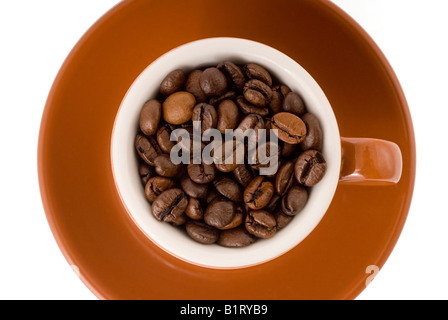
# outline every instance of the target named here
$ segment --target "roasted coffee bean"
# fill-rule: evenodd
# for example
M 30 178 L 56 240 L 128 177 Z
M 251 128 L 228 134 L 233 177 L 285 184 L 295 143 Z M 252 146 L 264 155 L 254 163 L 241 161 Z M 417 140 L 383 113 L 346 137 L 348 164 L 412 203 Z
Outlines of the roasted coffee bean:
M 252 235 L 243 227 L 239 227 L 231 229 L 222 231 L 221 230 L 217 243 L 218 244 L 225 247 L 245 247 L 255 242 L 256 238 Z
M 202 134 L 207 130 L 212 128 L 216 128 L 217 123 L 218 119 L 218 114 L 216 110 L 212 105 L 205 103 L 201 103 L 196 105 L 193 109 L 192 121 L 199 121 L 201 125 L 201 134 Z
M 189 75 L 186 82 L 185 87 L 185 91 L 186 91 L 194 95 L 195 98 L 197 103 L 207 102 L 207 97 L 200 87 L 199 80 L 203 72 L 202 70 L 193 70 Z
M 250 103 L 256 106 L 261 107 L 266 107 L 270 102 L 272 95 L 272 91 L 270 87 L 262 81 L 255 79 L 248 81 L 245 85 L 243 90 L 243 94 L 246 100 Z
M 288 157 L 290 156 L 297 150 L 298 144 L 292 144 L 284 142 L 282 144 L 281 152 L 281 156 L 284 157 Z
M 219 231 L 212 227 L 200 221 L 189 221 L 186 225 L 186 231 L 189 236 L 194 240 L 200 243 L 205 244 L 210 244 L 215 243 L 218 239 L 219 235 Z
M 281 206 L 283 213 L 288 214 L 286 215 L 292 216 L 297 215 L 305 206 L 308 199 L 308 193 L 306 189 L 301 186 L 297 185 L 292 187 L 282 198 Z
M 326 172 L 327 164 L 323 156 L 319 151 L 315 150 L 307 150 L 302 153 L 298 158 L 295 164 L 295 176 L 297 181 L 304 186 L 311 187 L 315 185 L 322 179 Z
M 281 152 L 279 144 L 271 141 L 268 141 L 264 143 L 259 142 L 257 148 L 254 150 L 250 150 L 248 156 L 251 167 L 257 170 L 261 168 L 266 168 L 270 166 L 274 166 L 275 164 L 279 165 L 279 156 Z M 275 170 L 274 174 L 278 170 Z
M 270 104 L 269 106 L 273 114 L 275 114 L 283 111 L 283 103 L 285 96 L 291 91 L 288 86 L 282 85 L 277 85 L 273 87 L 272 88 L 272 95 L 271 99 Z
M 147 163 L 152 166 L 155 166 L 154 159 L 162 153 L 156 141 L 151 137 L 148 138 L 141 134 L 137 134 L 135 142 L 135 147 L 140 157 Z
M 160 175 L 161 176 L 170 178 L 173 177 L 177 176 L 180 172 L 181 168 L 181 164 L 174 164 L 171 160 L 169 155 L 167 154 L 161 154 L 154 159 L 155 169 L 156 173 Z
M 272 213 L 273 212 L 277 211 L 276 210 L 279 206 L 281 201 L 281 197 L 277 194 L 274 194 L 271 199 L 269 203 L 262 209 Z
M 266 107 L 259 107 L 252 104 L 245 100 L 244 96 L 239 96 L 236 98 L 236 102 L 239 108 L 243 114 L 257 114 L 263 117 L 267 116 L 269 113 L 269 109 Z
M 182 177 L 181 181 L 180 182 L 182 188 L 187 195 L 191 197 L 198 198 L 205 198 L 207 195 L 208 189 L 208 185 L 206 184 L 200 184 L 196 183 L 190 179 L 189 175 Z
M 221 176 L 216 179 L 213 182 L 215 189 L 224 197 L 237 203 L 243 202 L 243 188 L 235 181 L 225 176 Z
M 305 123 L 307 129 L 307 133 L 304 139 L 300 144 L 302 150 L 310 150 L 308 149 L 321 150 L 322 148 L 322 144 L 323 136 L 319 121 L 316 116 L 310 113 L 305 113 L 302 117 L 303 122 Z
M 246 188 L 244 192 L 244 202 L 250 209 L 257 210 L 261 209 L 267 205 L 271 199 L 274 193 L 274 188 L 273 183 L 269 181 L 263 176 L 259 176 L 252 180 L 251 182 Z
M 161 118 L 162 110 L 162 105 L 157 99 L 152 99 L 145 103 L 140 113 L 140 118 L 139 122 L 140 128 L 143 133 L 148 136 L 155 134 L 157 130 Z
M 140 162 L 139 165 L 139 173 L 141 180 L 144 186 L 148 181 L 148 180 L 154 176 L 155 172 L 154 173 L 154 168 L 150 166 L 146 163 L 144 162 Z
M 188 164 L 187 170 L 189 175 L 190 179 L 196 183 L 201 184 L 205 184 L 213 181 L 215 177 L 216 173 L 215 166 L 212 164 L 206 164 L 202 161 L 201 164 L 196 164 L 192 163 Z
M 178 125 L 183 124 L 191 120 L 193 112 L 193 108 L 196 104 L 196 100 L 194 96 L 190 93 L 185 91 L 177 91 L 166 98 L 166 99 L 163 103 L 163 117 L 165 121 L 171 124 Z
M 152 205 L 152 212 L 157 219 L 178 226 L 184 225 L 188 236 L 200 243 L 216 243 L 228 247 L 240 247 L 249 245 L 259 238 L 268 238 L 287 225 L 306 205 L 309 188 L 321 180 L 326 170 L 326 163 L 321 153 L 323 133 L 316 116 L 308 113 L 301 96 L 282 83 L 274 83 L 271 74 L 261 65 L 249 63 L 242 67 L 229 60 L 216 65 L 191 71 L 188 76 L 180 69 L 170 72 L 161 83 L 157 99 L 151 99 L 142 106 L 139 122 L 139 132 L 136 136 L 135 149 L 144 162 L 139 162 L 139 176 L 145 186 L 145 196 Z M 205 133 L 214 128 L 218 129 L 220 136 L 205 137 L 204 141 L 209 141 L 206 156 L 210 153 L 213 163 L 207 166 L 208 157 L 202 159 L 200 164 L 193 163 L 199 160 L 198 153 L 204 151 L 206 144 L 201 141 L 199 150 L 193 150 L 199 143 L 193 140 L 193 132 Z M 173 147 L 179 147 L 178 156 L 188 153 L 190 165 L 174 165 L 170 157 Z M 227 129 L 234 130 L 235 140 L 223 139 Z M 272 133 L 279 137 L 279 142 L 270 141 Z M 183 134 L 175 129 L 184 129 Z
M 212 67 L 213 68 L 208 68 L 204 70 L 199 79 L 200 87 L 206 96 L 210 97 L 214 97 L 219 96 L 225 93 L 227 89 L 227 80 L 225 76 L 219 69 Z
M 169 73 L 160 84 L 160 93 L 165 96 L 168 96 L 177 91 L 180 91 L 183 87 L 185 83 L 186 76 L 183 70 L 178 69 Z
M 210 203 L 207 207 L 204 214 L 204 221 L 209 225 L 215 227 L 219 229 L 225 227 L 231 223 L 236 213 L 236 206 L 234 202 L 227 200 L 216 199 Z
M 217 129 L 224 135 L 226 129 L 233 129 L 237 126 L 238 120 L 238 109 L 235 103 L 231 100 L 224 100 L 219 104 L 218 109 L 218 118 Z
M 234 217 L 231 222 L 227 225 L 219 229 L 222 230 L 226 230 L 235 228 L 242 224 L 245 215 L 243 211 L 237 205 L 237 208 Z
M 279 209 L 274 211 L 273 210 L 274 214 L 273 215 L 277 222 L 277 227 L 276 225 L 277 230 L 279 230 L 283 228 L 291 222 L 293 218 L 293 216 L 288 215 L 284 213 L 283 212 L 281 209 Z
M 291 161 L 289 161 L 280 167 L 276 176 L 274 187 L 276 193 L 281 196 L 288 192 L 290 188 L 293 184 L 295 180 L 294 175 L 294 163 Z
M 159 176 L 156 176 L 149 179 L 145 186 L 145 195 L 148 201 L 151 202 L 155 201 L 155 200 L 159 195 L 165 191 L 176 187 L 176 185 L 174 181 L 168 178 Z
M 176 139 L 178 147 L 184 152 L 189 153 L 191 158 L 196 153 L 202 153 L 202 151 L 205 147 L 204 143 L 200 141 L 196 141 L 196 146 L 195 144 L 192 127 L 187 127 L 183 128 L 180 128 L 186 131 L 174 131 L 172 135 L 173 135 L 173 139 Z M 183 135 L 186 134 L 185 136 Z
M 246 80 L 244 75 L 240 67 L 230 61 L 226 61 L 219 64 L 218 64 L 217 68 L 226 76 L 229 87 L 237 91 L 242 91 Z
M 191 197 L 189 197 L 188 205 L 187 206 L 185 210 L 185 214 L 191 219 L 196 220 L 201 220 L 203 217 L 203 212 L 201 204 L 199 200 L 195 198 Z
M 265 124 L 264 120 L 260 115 L 254 114 L 250 114 L 243 118 L 243 119 L 239 124 L 237 128 L 241 130 L 244 135 L 248 137 L 248 141 L 251 141 L 251 139 L 255 138 L 256 139 L 251 142 L 255 142 L 259 140 L 258 139 L 259 135 L 258 130 L 263 129 L 265 128 Z M 246 131 L 251 129 L 255 131 L 253 133 L 256 135 L 252 138 L 252 134 L 248 134 Z
M 233 174 L 237 182 L 239 182 L 243 187 L 247 187 L 254 177 L 252 170 L 246 165 L 245 164 L 241 164 L 237 166 L 233 172 Z
M 207 195 L 205 199 L 205 203 L 208 205 L 209 204 L 216 199 L 221 199 L 222 197 L 220 193 L 216 191 L 216 189 L 212 186 L 211 185 L 208 189 L 208 191 Z
M 170 140 L 172 131 L 173 131 L 177 128 L 174 126 L 169 124 L 165 124 L 159 128 L 157 132 L 157 141 L 160 148 L 164 153 L 168 153 L 169 154 L 171 150 L 176 144 L 176 142 Z
M 248 79 L 256 79 L 261 81 L 271 87 L 272 85 L 272 78 L 270 74 L 266 69 L 261 66 L 257 64 L 251 63 L 247 63 L 243 68 L 243 70 Z
M 186 214 L 182 214 L 174 220 L 169 222 L 170 224 L 177 227 L 183 225 L 187 222 L 188 218 L 187 218 Z
M 268 212 L 264 210 L 254 210 L 256 211 L 251 211 L 246 215 L 245 226 L 246 230 L 251 234 L 257 237 L 265 239 L 273 236 L 277 231 L 276 227 L 277 223 L 274 217 Z
M 264 165 L 260 167 L 260 171 L 263 168 L 269 168 L 269 171 L 267 171 L 263 172 L 263 175 L 268 179 L 272 181 L 275 181 L 275 178 L 278 172 L 279 167 L 280 168 L 284 161 L 283 158 L 279 157 L 277 159 L 277 164 L 275 164 L 275 160 L 271 163 L 272 167 L 271 168 L 267 167 Z
M 158 196 L 155 200 L 152 205 L 152 213 L 157 220 L 165 222 L 174 222 L 179 217 L 183 214 L 188 204 L 187 196 L 185 194 L 182 190 L 177 188 L 173 188 L 165 191 Z
M 297 144 L 303 141 L 306 135 L 306 126 L 304 122 L 297 116 L 291 113 L 287 112 L 282 112 L 273 116 L 271 120 L 271 129 L 277 129 L 278 138 L 283 141 L 292 144 Z
M 283 102 L 283 111 L 292 113 L 300 117 L 305 113 L 305 107 L 304 103 L 302 99 L 298 94 L 294 92 L 289 92 L 286 96 Z
M 214 97 L 210 98 L 209 103 L 210 104 L 214 106 L 218 106 L 222 101 L 227 100 L 233 100 L 236 96 L 236 92 L 234 91 L 228 91 L 223 94 L 217 97 Z
M 230 140 L 224 142 L 221 146 L 221 156 L 217 153 L 213 155 L 214 157 L 214 161 L 216 169 L 220 171 L 225 173 L 234 171 L 238 165 L 244 162 L 244 145 L 241 143 L 237 143 L 236 140 Z

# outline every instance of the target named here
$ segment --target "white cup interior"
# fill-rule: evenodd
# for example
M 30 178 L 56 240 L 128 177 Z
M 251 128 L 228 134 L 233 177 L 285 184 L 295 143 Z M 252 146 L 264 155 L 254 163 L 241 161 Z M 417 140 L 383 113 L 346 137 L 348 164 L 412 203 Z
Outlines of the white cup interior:
M 123 100 L 116 117 L 111 142 L 111 153 L 112 167 L 116 186 L 129 215 L 145 235 L 162 249 L 178 258 L 197 265 L 213 268 L 238 268 L 250 266 L 265 262 L 275 258 L 295 247 L 312 232 L 325 214 L 331 202 L 338 183 L 341 161 L 340 135 L 335 117 L 329 102 L 324 93 L 314 79 L 296 62 L 276 49 L 257 42 L 236 38 L 210 38 L 187 43 L 168 52 L 149 65 L 139 76 L 131 86 Z M 169 224 L 157 221 L 151 214 L 151 206 L 146 199 L 138 172 L 138 161 L 134 146 L 135 136 L 138 131 L 139 116 L 141 108 L 147 100 L 156 96 L 160 83 L 169 72 L 178 68 L 188 71 L 201 67 L 215 65 L 226 60 L 241 63 L 253 62 L 264 66 L 276 78 L 302 96 L 308 111 L 318 117 L 323 131 L 323 153 L 328 165 L 326 175 L 311 191 L 306 207 L 286 226 L 269 239 L 259 240 L 247 247 L 241 248 L 226 248 L 216 244 L 206 245 L 198 243 L 188 237 L 185 232 Z

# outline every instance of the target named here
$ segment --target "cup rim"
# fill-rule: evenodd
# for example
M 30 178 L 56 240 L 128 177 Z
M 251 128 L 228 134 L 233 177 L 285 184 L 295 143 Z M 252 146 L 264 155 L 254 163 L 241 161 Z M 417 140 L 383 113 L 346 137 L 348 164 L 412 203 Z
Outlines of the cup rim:
M 148 65 L 133 82 L 126 93 L 117 112 L 112 131 L 110 153 L 114 183 L 118 194 L 127 214 L 145 236 L 160 248 L 171 255 L 189 263 L 204 267 L 223 269 L 231 269 L 248 267 L 270 261 L 286 253 L 302 242 L 317 226 L 325 214 L 335 193 L 339 178 L 340 167 L 342 159 L 339 129 L 332 108 L 325 94 L 317 83 L 305 69 L 298 63 L 276 49 L 256 41 L 246 39 L 230 37 L 215 37 L 197 40 L 183 44 L 165 53 Z M 317 186 L 313 187 L 311 194 L 322 193 L 314 189 L 326 189 L 326 196 L 324 200 L 319 199 L 320 214 L 311 219 L 312 226 L 307 231 L 295 236 L 294 241 L 274 241 L 280 234 L 284 233 L 283 238 L 287 236 L 285 231 L 289 230 L 288 235 L 294 235 L 293 230 L 297 229 L 301 219 L 296 219 L 306 214 L 302 212 L 292 220 L 290 224 L 269 239 L 260 239 L 250 246 L 242 248 L 227 248 L 216 245 L 205 245 L 195 242 L 186 235 L 182 234 L 183 240 L 188 239 L 191 245 L 204 251 L 200 254 L 192 255 L 192 248 L 182 245 L 183 252 L 177 247 L 150 229 L 158 224 L 168 230 L 177 229 L 170 225 L 163 224 L 155 219 L 149 210 L 146 214 L 148 219 L 142 219 L 130 203 L 129 193 L 123 183 L 123 175 L 119 166 L 126 162 L 120 161 L 121 147 L 124 141 L 118 142 L 117 128 L 121 129 L 124 109 L 129 108 L 129 99 L 136 95 L 135 91 L 141 86 L 144 76 L 167 60 L 180 56 L 184 57 L 185 51 L 196 51 L 204 45 L 209 46 L 215 54 L 220 49 L 229 49 L 233 52 L 224 55 L 231 56 L 238 52 L 239 58 L 246 53 L 239 52 L 243 48 L 252 52 L 243 59 L 261 64 L 261 59 L 272 65 L 278 64 L 294 66 L 294 68 L 283 68 L 286 70 L 272 72 L 272 68 L 263 65 L 279 79 L 278 72 L 282 73 L 286 77 L 299 79 L 298 74 L 302 76 L 300 84 L 310 90 L 303 91 L 299 90 L 309 108 L 307 101 L 312 94 L 318 96 L 326 113 L 326 125 L 322 125 L 324 133 L 324 147 L 323 152 L 327 159 L 328 168 L 325 177 Z M 266 254 L 266 247 L 272 247 L 282 242 L 281 250 L 277 250 L 272 254 Z M 141 182 L 134 184 L 140 191 L 142 200 L 150 207 L 145 197 Z M 268 52 L 279 60 L 273 62 L 273 57 L 262 59 L 262 52 Z M 169 67 L 166 72 L 159 75 L 160 80 L 169 72 L 178 67 Z M 137 159 L 133 148 L 135 139 L 131 139 L 132 155 Z M 295 91 L 295 85 L 281 81 Z M 322 120 L 322 115 L 314 110 L 312 113 Z M 304 211 L 311 211 L 310 203 L 306 204 Z M 327 150 L 328 144 L 327 139 L 331 140 L 331 152 Z M 210 248 L 220 252 L 210 256 Z M 330 163 L 325 153 L 331 153 L 332 157 Z M 140 111 L 143 104 L 133 107 Z M 134 137 L 139 128 L 135 127 Z M 252 60 L 245 59 L 251 55 Z M 203 63 L 204 67 L 211 63 Z M 231 253 L 233 259 L 228 258 Z M 135 175 L 138 176 L 137 170 L 135 170 Z M 221 59 L 214 62 L 225 61 Z M 180 65 L 187 63 L 183 61 Z M 290 71 L 295 68 L 295 72 Z

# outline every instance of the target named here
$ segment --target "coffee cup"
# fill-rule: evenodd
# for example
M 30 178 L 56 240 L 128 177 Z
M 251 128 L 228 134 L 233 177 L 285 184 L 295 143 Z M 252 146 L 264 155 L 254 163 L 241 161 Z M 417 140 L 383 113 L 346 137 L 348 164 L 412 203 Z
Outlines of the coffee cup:
M 188 43 L 169 51 L 150 64 L 138 77 L 131 86 L 123 99 L 115 120 L 111 143 L 111 159 L 115 185 L 128 215 L 145 235 L 159 247 L 170 254 L 189 263 L 210 268 L 240 268 L 255 265 L 269 261 L 287 252 L 301 243 L 316 227 L 325 215 L 339 184 L 374 185 L 388 185 L 396 183 L 401 179 L 402 161 L 400 148 L 393 142 L 372 138 L 340 137 L 338 124 L 329 101 L 320 86 L 300 64 L 274 48 L 255 41 L 236 38 L 209 38 Z M 202 67 L 212 66 L 227 60 L 237 63 L 255 63 L 263 66 L 276 78 L 301 96 L 309 112 L 318 118 L 323 134 L 322 153 L 327 162 L 327 171 L 322 180 L 312 188 L 306 206 L 289 224 L 270 239 L 262 239 L 244 248 L 228 248 L 214 244 L 206 245 L 195 242 L 181 230 L 156 220 L 151 213 L 151 204 L 146 200 L 138 172 L 138 157 L 133 146 L 138 127 L 140 111 L 145 102 L 156 96 L 161 82 L 168 73 L 176 69 L 188 71 Z

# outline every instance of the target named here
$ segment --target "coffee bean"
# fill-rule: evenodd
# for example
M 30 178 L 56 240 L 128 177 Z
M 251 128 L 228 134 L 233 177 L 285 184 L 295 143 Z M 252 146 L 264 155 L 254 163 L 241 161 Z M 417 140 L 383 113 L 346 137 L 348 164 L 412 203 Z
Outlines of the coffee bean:
M 139 165 L 139 173 L 141 180 L 144 186 L 148 181 L 148 180 L 154 176 L 155 172 L 154 173 L 154 168 L 150 166 L 146 163 L 144 162 L 140 162 Z
M 219 96 L 210 98 L 209 103 L 210 104 L 214 106 L 218 106 L 222 101 L 227 100 L 233 100 L 236 96 L 236 92 L 234 91 L 228 91 L 223 94 Z
M 221 95 L 225 93 L 227 89 L 227 81 L 225 76 L 219 69 L 212 67 L 213 68 L 208 68 L 204 70 L 199 79 L 199 83 L 200 87 L 206 96 L 210 97 L 217 96 Z
M 143 162 L 139 162 L 139 176 L 145 187 L 145 196 L 152 205 L 152 212 L 157 220 L 167 222 L 177 227 L 185 225 L 186 234 L 199 243 L 216 243 L 228 247 L 241 247 L 249 245 L 259 238 L 270 238 L 279 230 L 285 227 L 305 206 L 308 198 L 308 188 L 320 181 L 326 170 L 326 163 L 321 153 L 323 134 L 317 117 L 307 112 L 301 96 L 282 83 L 274 83 L 271 74 L 261 65 L 249 63 L 242 67 L 231 61 L 225 61 L 215 66 L 192 70 L 188 76 L 180 69 L 170 72 L 162 81 L 157 99 L 152 99 L 145 103 L 140 111 L 139 130 L 135 142 L 136 151 Z M 200 130 L 201 134 L 216 127 L 223 136 L 227 129 L 234 130 L 236 139 L 222 143 L 220 138 L 213 135 L 208 143 L 213 162 L 209 165 L 204 163 L 194 164 L 192 160 L 198 159 L 194 151 L 202 152 L 207 145 L 201 141 L 199 150 L 193 150 L 197 143 L 192 139 L 194 130 Z M 189 153 L 191 163 L 187 165 L 174 165 L 170 157 L 173 146 L 180 147 L 179 154 Z M 271 142 L 271 129 L 275 130 L 280 142 Z M 175 129 L 185 129 L 188 136 L 182 135 Z M 266 173 L 267 167 L 275 169 Z
M 188 175 L 183 177 L 182 178 L 180 182 L 182 188 L 187 195 L 191 197 L 198 198 L 205 198 L 207 195 L 208 189 L 208 185 L 206 184 L 200 184 L 196 183 L 190 179 Z
M 152 99 L 145 103 L 140 113 L 140 119 L 139 123 L 141 131 L 146 135 L 150 136 L 156 133 L 161 118 L 162 110 L 162 105 L 157 99 Z
M 205 203 L 208 205 L 209 204 L 216 199 L 221 199 L 222 197 L 220 193 L 216 191 L 216 189 L 212 186 L 211 185 L 208 189 L 208 191 L 207 195 L 205 199 Z
M 277 222 L 277 230 L 278 230 L 282 229 L 292 221 L 293 217 L 284 213 L 283 212 L 281 209 L 279 209 L 274 211 L 273 210 L 274 214 L 273 215 Z
M 310 187 L 315 185 L 322 179 L 326 172 L 327 164 L 323 156 L 319 151 L 315 150 L 307 150 L 302 153 L 298 158 L 295 164 L 295 176 L 297 181 L 301 184 L 305 186 Z
M 205 244 L 210 244 L 215 243 L 218 239 L 219 235 L 219 231 L 212 227 L 200 221 L 189 221 L 186 225 L 186 231 L 189 236 L 194 240 L 200 243 Z
M 216 244 L 226 247 L 233 247 L 231 248 L 240 247 L 244 247 L 248 246 L 254 242 L 255 242 L 256 238 L 252 235 L 243 227 L 238 227 L 232 229 L 221 231 L 218 239 Z
M 247 136 L 248 140 L 254 142 L 258 141 L 259 135 L 259 130 L 265 128 L 265 124 L 264 120 L 260 115 L 254 114 L 250 114 L 243 118 L 243 119 L 239 124 L 237 128 L 237 129 L 241 130 L 244 135 Z M 246 131 L 251 129 L 252 130 L 253 130 L 252 134 L 248 134 Z M 255 134 L 255 136 L 251 135 Z
M 279 164 L 279 156 L 281 152 L 279 144 L 271 141 L 268 141 L 264 143 L 258 143 L 256 150 L 249 150 L 248 158 L 252 168 L 258 170 L 261 168 L 266 168 L 272 165 Z M 277 171 L 275 169 L 274 175 Z
M 188 218 L 187 218 L 186 214 L 182 214 L 173 221 L 167 222 L 170 223 L 172 225 L 177 227 L 183 225 L 187 222 Z
M 243 94 L 246 100 L 250 103 L 256 106 L 261 107 L 266 107 L 269 103 L 271 99 L 272 95 L 272 91 L 270 87 L 262 81 L 255 79 L 248 81 L 245 85 L 243 90 Z
M 201 164 L 196 164 L 190 163 L 187 168 L 188 174 L 191 180 L 199 184 L 205 184 L 213 181 L 215 177 L 216 173 L 215 166 L 212 164 L 206 164 L 202 162 Z
M 151 202 L 155 201 L 155 200 L 159 195 L 165 191 L 176 187 L 176 185 L 174 181 L 168 178 L 159 176 L 156 176 L 149 179 L 145 186 L 145 195 L 148 201 Z
M 219 158 L 219 154 L 214 154 L 214 161 L 216 169 L 220 171 L 225 173 L 234 171 L 238 165 L 244 162 L 244 145 L 241 143 L 238 144 L 236 140 L 230 140 L 224 142 L 221 146 L 221 155 Z
M 177 128 L 175 126 L 168 124 L 163 124 L 165 125 L 161 126 L 157 132 L 157 141 L 160 148 L 165 153 L 170 153 L 172 148 L 176 145 L 176 142 L 170 140 L 172 131 L 173 131 Z
M 247 63 L 243 68 L 243 70 L 246 76 L 250 79 L 255 79 L 259 80 L 263 82 L 269 86 L 272 86 L 272 78 L 269 72 L 264 68 L 257 64 L 251 63 Z
M 218 64 L 217 68 L 226 76 L 228 85 L 234 90 L 238 91 L 242 91 L 246 80 L 244 75 L 240 67 L 230 61 L 226 61 L 219 64 Z
M 263 117 L 267 116 L 269 113 L 269 109 L 266 107 L 259 107 L 252 104 L 245 100 L 244 96 L 239 96 L 236 98 L 236 102 L 239 108 L 243 114 L 257 114 Z
M 185 74 L 182 70 L 178 69 L 169 73 L 160 84 L 160 93 L 165 96 L 169 96 L 173 93 L 182 89 L 185 83 Z
M 304 140 L 306 133 L 306 126 L 304 122 L 297 116 L 291 113 L 286 112 L 282 112 L 273 116 L 271 120 L 271 129 L 277 129 L 278 138 L 283 141 L 292 144 L 297 144 Z
M 224 100 L 219 104 L 218 109 L 218 116 L 217 129 L 224 135 L 226 129 L 233 129 L 237 126 L 238 118 L 238 109 L 236 105 L 233 101 L 229 100 Z
M 292 216 L 297 215 L 305 206 L 308 199 L 308 194 L 306 189 L 298 185 L 291 188 L 282 199 L 281 206 L 283 213 L 288 214 L 286 215 Z
M 201 103 L 196 105 L 193 109 L 192 121 L 199 121 L 201 124 L 201 134 L 203 134 L 206 130 L 214 128 L 216 128 L 217 123 L 218 119 L 218 114 L 216 110 L 212 105 L 205 103 Z
M 318 150 L 322 150 L 322 144 L 323 136 L 319 121 L 316 116 L 310 113 L 307 113 L 302 116 L 302 119 L 305 124 L 307 129 L 307 133 L 304 139 L 300 144 L 303 151 L 311 149 Z
M 187 196 L 185 194 L 182 190 L 175 188 L 164 191 L 155 200 L 152 205 L 152 213 L 157 220 L 165 222 L 174 222 L 177 218 L 183 214 L 188 204 Z
M 292 144 L 284 142 L 282 143 L 281 152 L 281 156 L 286 157 L 291 156 L 297 149 L 298 144 Z
M 178 125 L 182 124 L 191 120 L 193 111 L 192 110 L 196 103 L 196 99 L 191 93 L 184 91 L 179 91 L 174 93 L 167 97 L 163 104 L 163 117 L 165 121 L 171 124 Z
M 288 192 L 290 188 L 293 184 L 295 180 L 294 177 L 294 163 L 291 161 L 289 161 L 282 165 L 278 171 L 275 181 L 274 188 L 276 193 L 281 196 Z
M 204 221 L 209 225 L 218 228 L 223 228 L 230 224 L 234 218 L 236 211 L 236 206 L 234 202 L 227 200 L 216 199 L 210 203 L 207 207 L 204 214 Z
M 154 160 L 158 155 L 162 154 L 162 152 L 159 147 L 156 141 L 151 137 L 148 138 L 141 134 L 137 134 L 135 142 L 135 147 L 140 157 L 148 164 L 152 166 L 155 166 Z
M 257 237 L 265 239 L 273 236 L 277 231 L 276 227 L 277 223 L 274 217 L 268 212 L 264 210 L 254 210 L 256 211 L 251 211 L 247 214 L 245 222 L 245 227 L 248 232 L 253 235 Z
M 170 178 L 173 177 L 177 176 L 180 172 L 181 168 L 181 164 L 174 164 L 171 160 L 169 155 L 167 154 L 162 154 L 158 156 L 157 156 L 154 161 L 156 174 L 157 173 L 161 176 Z
M 277 85 L 273 87 L 272 88 L 272 95 L 269 107 L 273 113 L 274 114 L 278 113 L 283 111 L 283 103 L 285 96 L 291 91 L 288 86 L 282 85 Z
M 189 197 L 188 205 L 187 206 L 185 210 L 185 214 L 191 219 L 196 220 L 201 220 L 203 217 L 203 212 L 201 204 L 199 200 L 195 198 L 191 197 Z
M 275 212 L 278 208 L 280 204 L 281 200 L 281 198 L 278 194 L 274 194 L 269 202 L 263 209 L 264 210 L 268 212 Z
M 243 188 L 235 181 L 225 176 L 221 176 L 216 179 L 213 182 L 215 189 L 224 197 L 237 203 L 243 202 Z
M 207 101 L 207 97 L 202 90 L 199 83 L 199 80 L 203 72 L 202 70 L 193 70 L 189 75 L 186 82 L 185 87 L 185 91 L 186 91 L 194 95 L 195 98 L 197 103 L 201 103 Z
M 283 111 L 292 113 L 300 117 L 301 116 L 305 113 L 305 107 L 304 103 L 302 99 L 298 94 L 294 92 L 289 92 L 286 96 L 283 102 Z
M 227 225 L 223 227 L 220 228 L 220 230 L 226 230 L 235 228 L 242 224 L 242 223 L 244 219 L 245 213 L 241 210 L 237 207 L 234 217 L 231 222 Z
M 237 166 L 233 172 L 233 174 L 237 182 L 239 182 L 243 187 L 247 187 L 254 177 L 252 170 L 246 165 L 245 164 L 241 164 Z
M 274 188 L 273 183 L 269 181 L 263 176 L 259 176 L 252 180 L 251 182 L 246 188 L 244 192 L 244 202 L 250 209 L 257 210 L 261 209 L 267 205 L 271 199 L 274 193 Z

